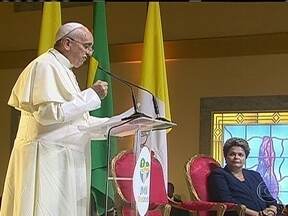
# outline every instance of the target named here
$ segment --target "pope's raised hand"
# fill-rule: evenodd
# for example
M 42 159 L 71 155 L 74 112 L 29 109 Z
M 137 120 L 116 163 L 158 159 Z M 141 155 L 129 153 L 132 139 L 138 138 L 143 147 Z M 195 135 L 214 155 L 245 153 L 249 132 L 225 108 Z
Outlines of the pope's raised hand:
M 104 99 L 106 97 L 108 88 L 108 83 L 104 81 L 98 80 L 90 87 L 98 94 L 98 96 L 102 99 Z

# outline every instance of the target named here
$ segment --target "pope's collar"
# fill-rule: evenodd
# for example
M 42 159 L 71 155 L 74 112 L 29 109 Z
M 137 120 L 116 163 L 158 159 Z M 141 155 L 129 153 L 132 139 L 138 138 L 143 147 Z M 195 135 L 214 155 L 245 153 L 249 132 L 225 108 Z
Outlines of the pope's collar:
M 66 67 L 70 69 L 74 67 L 73 66 L 67 58 L 61 53 L 57 50 L 53 48 L 49 49 L 48 52 L 52 53 L 57 59 L 58 61 Z

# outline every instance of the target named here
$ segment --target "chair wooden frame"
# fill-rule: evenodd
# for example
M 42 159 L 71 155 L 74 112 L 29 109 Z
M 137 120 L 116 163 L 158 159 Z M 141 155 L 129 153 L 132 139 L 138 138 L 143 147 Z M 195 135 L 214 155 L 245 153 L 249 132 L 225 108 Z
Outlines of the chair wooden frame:
M 219 216 L 223 216 L 226 210 L 226 205 L 221 203 L 217 203 L 205 201 L 200 201 L 196 200 L 190 201 L 177 202 L 170 199 L 169 200 L 169 204 L 173 207 L 184 210 L 189 211 L 189 213 L 200 213 L 198 212 L 205 209 L 200 209 L 198 208 L 201 206 L 203 208 L 203 206 L 210 206 L 204 210 L 206 211 L 212 211 L 216 212 L 216 215 Z M 189 205 L 193 204 L 193 203 L 199 206 L 197 207 L 192 207 Z

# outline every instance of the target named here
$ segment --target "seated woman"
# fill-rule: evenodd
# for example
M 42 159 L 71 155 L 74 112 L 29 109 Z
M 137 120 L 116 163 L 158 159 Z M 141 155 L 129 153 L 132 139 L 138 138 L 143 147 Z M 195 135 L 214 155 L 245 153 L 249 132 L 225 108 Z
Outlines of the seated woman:
M 209 192 L 211 196 L 211 200 L 221 202 L 231 202 L 244 205 L 246 206 L 246 214 L 253 216 L 273 216 L 277 214 L 277 202 L 271 195 L 267 187 L 259 173 L 255 171 L 249 170 L 243 168 L 246 159 L 250 153 L 250 149 L 247 141 L 240 138 L 230 138 L 225 142 L 223 150 L 226 163 L 225 168 L 217 168 L 210 174 L 208 182 L 209 188 Z

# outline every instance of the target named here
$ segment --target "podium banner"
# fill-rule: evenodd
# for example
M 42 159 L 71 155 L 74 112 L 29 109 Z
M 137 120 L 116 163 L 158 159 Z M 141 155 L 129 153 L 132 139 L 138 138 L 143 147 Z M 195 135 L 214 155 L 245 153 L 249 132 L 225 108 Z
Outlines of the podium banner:
M 141 151 L 137 160 L 133 176 L 133 192 L 136 203 L 136 208 L 140 216 L 144 216 L 145 215 L 147 211 L 149 206 L 150 184 L 151 161 L 151 157 L 150 150 L 145 145 L 141 150 Z

